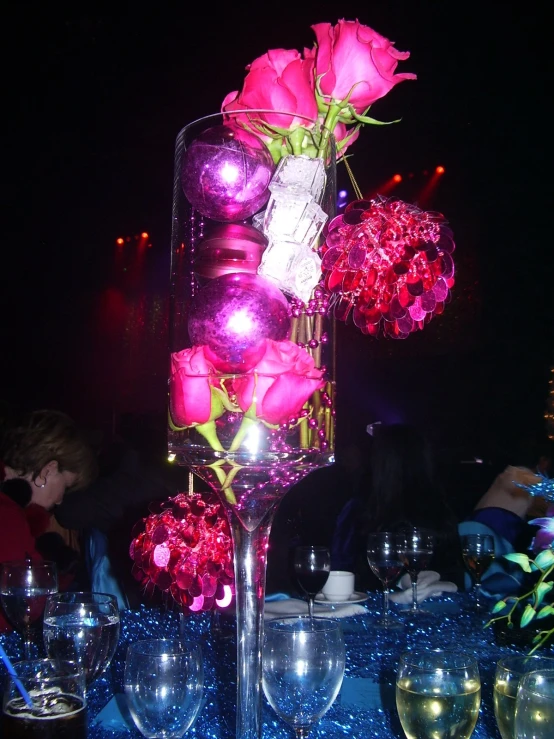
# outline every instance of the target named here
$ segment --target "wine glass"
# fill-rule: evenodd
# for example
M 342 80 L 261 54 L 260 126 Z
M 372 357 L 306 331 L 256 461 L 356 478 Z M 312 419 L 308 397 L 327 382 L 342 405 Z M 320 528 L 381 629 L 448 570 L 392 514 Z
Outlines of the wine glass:
M 428 568 L 430 562 L 434 551 L 434 534 L 430 531 L 413 527 L 402 532 L 404 540 L 401 553 L 401 560 L 410 577 L 412 592 L 412 605 L 410 610 L 412 615 L 426 612 L 418 606 L 417 589 L 417 584 L 418 574 L 422 571 Z
M 138 641 L 128 647 L 124 670 L 124 689 L 131 715 L 136 726 L 143 735 L 150 739 L 180 738 L 191 727 L 199 712 L 202 702 L 204 676 L 202 650 L 200 645 L 180 639 L 153 639 Z
M 15 628 L 23 633 L 24 643 L 24 654 L 26 661 L 33 658 L 33 630 L 43 615 L 48 596 L 58 592 L 58 583 L 57 568 L 54 562 L 27 559 L 18 561 L 10 561 L 2 563 L 0 577 L 0 600 L 6 616 Z
M 300 546 L 295 548 L 294 557 L 294 570 L 296 578 L 301 588 L 308 595 L 308 604 L 309 616 L 313 619 L 314 603 L 316 595 L 321 591 L 327 580 L 331 569 L 331 559 L 330 550 L 322 546 Z
M 369 566 L 372 571 L 381 582 L 383 589 L 383 617 L 378 621 L 378 625 L 383 628 L 399 628 L 403 625 L 391 617 L 389 606 L 389 589 L 403 571 L 404 566 L 401 559 L 404 543 L 402 535 L 392 532 L 377 532 L 369 534 L 367 542 L 367 558 Z
M 87 687 L 109 666 L 117 646 L 120 628 L 120 615 L 116 597 L 111 594 L 92 592 L 66 592 L 49 596 L 45 609 L 43 627 L 44 642 L 49 658 L 75 661 L 82 666 L 85 672 Z
M 415 650 L 401 655 L 397 673 L 396 690 L 396 705 L 402 727 L 408 739 L 433 739 L 437 737 L 451 737 L 455 739 L 469 739 L 477 722 L 481 700 L 481 685 L 478 664 L 475 658 L 466 654 L 445 650 Z
M 482 534 L 469 534 L 461 536 L 462 552 L 463 560 L 466 567 L 474 582 L 475 605 L 478 610 L 484 608 L 481 598 L 481 580 L 483 575 L 493 562 L 495 555 L 494 539 L 492 535 Z
M 541 655 L 521 655 L 517 654 L 505 657 L 498 661 L 495 672 L 493 695 L 494 711 L 497 724 L 502 739 L 516 739 L 514 721 L 517 692 L 520 680 L 526 673 L 542 669 L 554 669 L 554 657 L 545 657 Z
M 515 709 L 515 736 L 519 739 L 551 739 L 554 722 L 554 669 L 540 669 L 525 674 L 521 679 L 518 686 Z
M 343 680 L 345 665 L 345 647 L 342 629 L 337 620 L 301 616 L 268 621 L 265 625 L 262 664 L 262 684 L 266 698 L 277 715 L 293 728 L 297 739 L 306 739 L 309 735 L 311 727 L 328 711 L 338 694 Z

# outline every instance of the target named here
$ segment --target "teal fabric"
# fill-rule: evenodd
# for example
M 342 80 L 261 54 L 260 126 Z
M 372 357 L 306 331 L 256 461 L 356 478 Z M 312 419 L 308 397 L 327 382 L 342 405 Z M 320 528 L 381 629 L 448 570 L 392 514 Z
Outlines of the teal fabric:
M 91 588 L 93 592 L 109 593 L 115 595 L 117 598 L 119 609 L 122 610 L 129 608 L 128 600 L 116 577 L 113 574 L 108 552 L 108 540 L 106 534 L 97 529 L 91 529 L 87 538 L 86 556 L 87 566 L 91 583 Z

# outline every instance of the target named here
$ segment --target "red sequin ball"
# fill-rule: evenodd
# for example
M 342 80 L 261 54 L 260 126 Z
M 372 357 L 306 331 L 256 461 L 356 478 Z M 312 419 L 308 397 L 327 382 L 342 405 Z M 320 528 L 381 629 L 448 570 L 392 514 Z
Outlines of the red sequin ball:
M 212 610 L 219 606 L 229 605 L 230 595 L 234 590 L 234 579 L 232 542 L 228 522 L 221 504 L 215 493 L 180 494 L 161 504 L 159 512 L 152 513 L 137 525 L 130 548 L 130 555 L 134 562 L 132 575 L 146 587 L 151 583 L 164 592 L 168 592 L 185 613 Z
M 320 249 L 325 286 L 330 295 L 329 306 L 338 320 L 346 321 L 351 313 L 354 324 L 365 334 L 402 339 L 425 325 L 435 315 L 442 313 L 451 288 L 454 284 L 454 263 L 451 255 L 455 248 L 452 232 L 441 213 L 423 211 L 415 206 L 396 199 L 378 196 L 370 201 L 357 200 L 349 204 L 344 213 L 333 219 L 324 230 L 325 240 Z

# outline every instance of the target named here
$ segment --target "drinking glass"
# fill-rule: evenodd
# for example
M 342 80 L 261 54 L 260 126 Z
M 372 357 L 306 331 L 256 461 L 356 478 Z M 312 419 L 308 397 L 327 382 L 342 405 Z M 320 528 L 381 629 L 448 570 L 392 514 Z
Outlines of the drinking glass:
M 14 680 L 8 675 L 4 678 L 1 725 L 0 734 L 7 739 L 77 739 L 87 739 L 87 725 L 84 671 L 73 662 L 43 659 L 15 662 L 14 667 L 16 673 L 32 702 L 32 707 L 28 706 Z
M 399 628 L 403 625 L 391 616 L 389 606 L 389 590 L 392 583 L 396 581 L 404 568 L 401 557 L 404 543 L 402 535 L 390 532 L 378 532 L 369 534 L 367 542 L 367 556 L 369 567 L 380 581 L 383 589 L 383 615 L 378 621 L 378 625 L 382 628 Z
M 522 677 L 529 672 L 544 669 L 554 669 L 554 657 L 546 657 L 535 654 L 533 655 L 510 655 L 498 661 L 495 673 L 493 695 L 494 710 L 497 724 L 502 739 L 516 739 L 515 726 L 514 727 L 516 699 L 519 683 Z
M 412 528 L 401 533 L 404 540 L 401 553 L 401 560 L 410 577 L 412 592 L 412 600 L 411 613 L 416 614 L 425 612 L 418 606 L 417 589 L 417 579 L 420 572 L 428 568 L 430 562 L 434 551 L 434 534 L 428 530 L 416 528 Z
M 539 669 L 528 673 L 521 678 L 518 686 L 515 709 L 515 736 L 519 739 L 551 739 L 554 725 L 554 669 Z
M 495 553 L 494 540 L 493 536 L 485 534 L 470 534 L 461 536 L 462 552 L 463 560 L 466 567 L 474 582 L 475 605 L 477 609 L 482 609 L 484 606 L 481 599 L 481 580 L 483 575 L 492 563 L 495 557 Z
M 117 646 L 120 628 L 120 616 L 116 597 L 110 594 L 94 592 L 66 592 L 49 596 L 45 609 L 43 627 L 44 642 L 48 656 L 54 659 L 73 660 L 83 667 L 85 672 L 87 687 L 109 666 Z
M 408 739 L 434 739 L 438 737 L 447 737 L 451 739 L 469 739 L 475 727 L 478 717 L 481 699 L 481 687 L 478 663 L 472 656 L 448 650 L 417 650 L 401 654 L 397 675 L 396 688 L 396 705 L 402 727 Z
M 321 546 L 300 546 L 295 548 L 294 559 L 294 570 L 296 578 L 301 588 L 308 595 L 308 602 L 309 616 L 313 619 L 314 603 L 316 595 L 321 591 L 327 580 L 331 569 L 331 559 L 330 550 Z
M 2 562 L 0 576 L 0 601 L 7 618 L 15 628 L 23 633 L 25 659 L 30 660 L 33 656 L 33 644 L 34 628 L 43 615 L 46 601 L 48 596 L 58 591 L 57 567 L 54 562 L 28 560 Z
M 152 639 L 135 642 L 128 647 L 124 670 L 124 689 L 131 715 L 136 726 L 143 735 L 150 739 L 179 739 L 192 726 L 201 708 L 204 678 L 202 649 L 200 645 L 180 639 Z
M 304 739 L 309 736 L 311 727 L 328 711 L 338 694 L 343 680 L 345 665 L 345 650 L 343 633 L 340 625 L 336 620 L 305 616 L 270 620 L 265 623 L 262 665 L 262 684 L 266 698 L 277 715 L 293 728 L 297 739 Z

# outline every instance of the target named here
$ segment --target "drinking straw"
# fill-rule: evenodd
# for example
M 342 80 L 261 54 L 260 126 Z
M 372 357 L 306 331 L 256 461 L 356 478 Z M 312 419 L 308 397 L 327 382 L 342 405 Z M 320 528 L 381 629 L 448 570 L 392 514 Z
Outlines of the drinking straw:
M 33 708 L 33 703 L 31 697 L 23 685 L 12 664 L 1 643 L 0 644 L 0 656 L 5 665 L 8 672 L 20 692 L 28 707 Z

